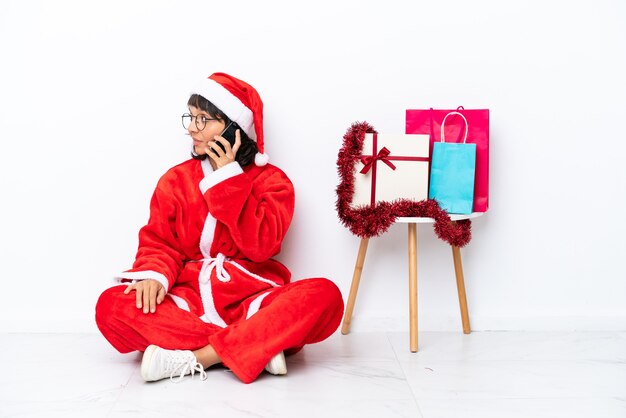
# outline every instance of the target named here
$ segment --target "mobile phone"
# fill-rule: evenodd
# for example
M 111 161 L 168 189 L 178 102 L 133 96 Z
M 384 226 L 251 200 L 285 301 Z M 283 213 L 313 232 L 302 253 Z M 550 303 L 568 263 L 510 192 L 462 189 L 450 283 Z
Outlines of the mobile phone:
M 224 130 L 220 135 L 221 136 L 229 142 L 231 146 L 231 148 L 234 146 L 236 137 L 236 130 L 241 128 L 239 126 L 236 122 L 230 122 Z M 217 143 L 224 152 L 226 151 L 224 146 L 218 141 Z

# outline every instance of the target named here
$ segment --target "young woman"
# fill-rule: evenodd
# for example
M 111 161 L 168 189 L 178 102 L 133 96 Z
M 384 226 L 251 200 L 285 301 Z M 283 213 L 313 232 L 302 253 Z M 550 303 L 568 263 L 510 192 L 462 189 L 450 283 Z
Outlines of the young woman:
M 198 373 L 206 379 L 205 369 L 221 362 L 246 384 L 252 382 L 264 369 L 273 374 L 286 374 L 285 354 L 295 353 L 305 345 L 324 340 L 338 328 L 343 312 L 343 300 L 340 291 L 331 281 L 321 278 L 290 281 L 290 271 L 272 257 L 278 253 L 293 216 L 294 206 L 294 187 L 284 172 L 269 163 L 264 150 L 263 121 L 263 104 L 256 90 L 247 83 L 224 73 L 215 73 L 199 84 L 188 100 L 188 112 L 181 117 L 193 143 L 192 158 L 172 168 L 161 177 L 151 200 L 149 222 L 139 231 L 139 246 L 133 268 L 116 277 L 123 284 L 108 289 L 100 296 L 96 308 L 96 323 L 104 336 L 119 352 L 144 351 L 140 372 L 146 381 Z

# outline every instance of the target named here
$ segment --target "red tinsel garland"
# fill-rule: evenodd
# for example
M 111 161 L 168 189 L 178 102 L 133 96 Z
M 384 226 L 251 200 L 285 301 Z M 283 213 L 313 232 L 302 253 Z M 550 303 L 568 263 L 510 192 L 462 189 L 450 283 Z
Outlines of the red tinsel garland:
M 339 152 L 337 162 L 337 166 L 341 181 L 336 190 L 338 199 L 336 205 L 340 220 L 352 233 L 362 238 L 382 235 L 395 221 L 396 217 L 429 217 L 435 219 L 434 229 L 437 236 L 452 245 L 459 247 L 465 246 L 471 239 L 471 223 L 470 219 L 452 222 L 448 214 L 432 199 L 417 201 L 402 199 L 391 202 L 377 202 L 373 207 L 369 205 L 352 208 L 351 203 L 354 193 L 354 171 L 355 165 L 362 155 L 363 143 L 366 133 L 378 133 L 368 122 L 354 122 L 344 136 L 343 146 Z

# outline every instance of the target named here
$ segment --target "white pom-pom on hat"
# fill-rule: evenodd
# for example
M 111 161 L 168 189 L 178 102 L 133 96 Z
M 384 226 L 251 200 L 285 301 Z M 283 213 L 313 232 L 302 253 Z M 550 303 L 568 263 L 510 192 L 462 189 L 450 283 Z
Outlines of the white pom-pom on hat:
M 255 164 L 258 166 L 262 166 L 266 165 L 269 161 L 269 157 L 267 154 L 263 153 L 257 153 L 255 156 Z

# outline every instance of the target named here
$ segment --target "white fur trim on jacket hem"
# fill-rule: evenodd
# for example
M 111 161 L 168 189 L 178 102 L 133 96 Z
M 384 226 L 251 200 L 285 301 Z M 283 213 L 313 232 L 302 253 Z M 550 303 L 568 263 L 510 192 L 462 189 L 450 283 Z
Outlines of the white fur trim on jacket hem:
M 268 291 L 258 296 L 250 303 L 246 317 L 246 320 L 250 318 L 252 316 L 259 311 L 262 302 L 271 292 L 272 291 Z
M 162 284 L 167 293 L 169 289 L 169 283 L 167 279 L 163 274 L 149 270 L 144 271 L 124 272 L 114 277 L 120 284 L 122 279 L 127 279 L 131 280 L 135 283 L 142 280 L 152 279 L 157 281 Z
M 205 313 L 201 318 L 204 322 L 208 322 L 224 328 L 228 326 L 227 325 L 216 309 L 212 295 L 211 273 L 213 269 L 211 265 L 213 260 L 204 260 L 199 276 L 199 285 L 202 303 Z M 203 319 L 204 316 L 207 319 Z
M 200 182 L 199 186 L 202 194 L 205 194 L 207 190 L 219 183 L 229 178 L 234 177 L 238 175 L 243 173 L 243 170 L 237 161 L 228 164 L 217 170 L 216 170 L 209 174 L 205 174 L 205 178 Z
M 206 313 L 205 314 L 199 317 L 199 319 L 206 323 L 212 323 L 210 319 L 208 317 Z
M 209 212 L 205 221 L 201 235 L 199 247 L 201 252 L 205 258 L 209 258 L 217 221 Z M 201 161 L 201 167 L 203 171 L 204 177 L 208 176 L 213 173 L 213 169 L 209 162 L 207 157 L 207 159 Z M 202 194 L 206 193 L 202 190 Z
M 170 293 L 168 296 L 171 297 L 174 302 L 179 308 L 188 312 L 190 312 L 190 309 L 188 304 L 186 300 L 178 296 L 174 295 Z
M 201 160 L 201 166 L 203 173 L 205 177 L 212 173 L 214 171 L 212 166 L 211 165 L 208 157 L 203 160 Z
M 256 280 L 269 284 L 273 287 L 279 287 L 282 286 L 273 281 L 262 277 L 249 271 L 242 266 L 236 262 L 231 260 L 227 260 L 228 262 L 236 267 L 240 270 Z
M 216 226 L 217 220 L 208 212 L 205 222 L 201 235 L 199 247 L 201 252 L 205 258 L 210 258 L 210 251 L 212 244 Z

